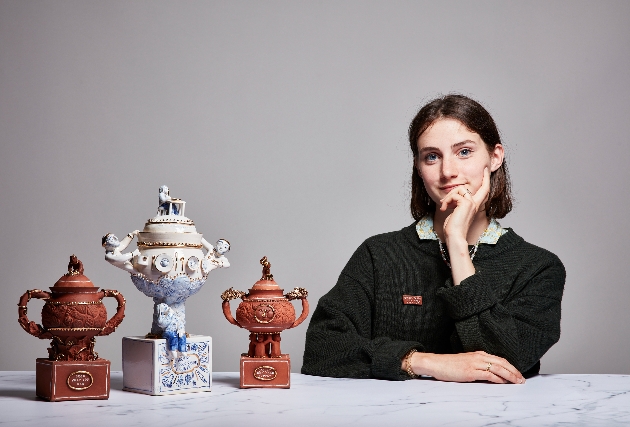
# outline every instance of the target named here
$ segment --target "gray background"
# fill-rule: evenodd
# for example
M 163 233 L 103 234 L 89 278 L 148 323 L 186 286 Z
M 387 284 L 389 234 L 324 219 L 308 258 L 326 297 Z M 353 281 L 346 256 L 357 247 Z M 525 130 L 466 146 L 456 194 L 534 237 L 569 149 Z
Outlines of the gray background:
M 232 242 L 231 268 L 213 272 L 201 292 L 187 302 L 188 331 L 214 337 L 214 371 L 237 371 L 239 354 L 247 349 L 247 332 L 229 324 L 221 313 L 220 293 L 230 287 L 246 291 L 260 276 L 259 258 L 268 255 L 275 278 L 286 291 L 298 285 L 309 289 L 312 306 L 331 287 L 353 250 L 368 236 L 401 228 L 413 222 L 408 212 L 411 159 L 406 140 L 407 126 L 421 104 L 443 93 L 458 91 L 480 100 L 495 117 L 504 138 L 517 201 L 515 211 L 502 221 L 528 240 L 559 255 L 567 269 L 561 339 L 542 360 L 543 373 L 630 373 L 630 352 L 627 265 L 630 236 L 628 223 L 630 72 L 630 2 L 543 1 L 539 2 L 285 1 L 0 1 L 0 160 L 1 238 L 0 370 L 34 370 L 36 357 L 46 357 L 47 342 L 27 335 L 17 324 L 17 298 L 28 289 L 50 287 L 65 272 L 69 254 L 75 254 L 84 262 L 87 276 L 99 287 L 117 289 L 127 298 L 127 318 L 113 335 L 97 339 L 96 351 L 121 370 L 121 337 L 148 333 L 153 303 L 133 287 L 128 275 L 105 262 L 99 238 L 109 231 L 124 236 L 156 213 L 158 186 L 168 184 L 172 195 L 187 201 L 187 214 L 211 243 L 221 236 Z M 306 324 L 283 334 L 283 350 L 291 355 L 294 373 L 301 368 Z M 32 301 L 30 319 L 40 322 L 40 302 Z M 116 304 L 107 302 L 110 316 Z

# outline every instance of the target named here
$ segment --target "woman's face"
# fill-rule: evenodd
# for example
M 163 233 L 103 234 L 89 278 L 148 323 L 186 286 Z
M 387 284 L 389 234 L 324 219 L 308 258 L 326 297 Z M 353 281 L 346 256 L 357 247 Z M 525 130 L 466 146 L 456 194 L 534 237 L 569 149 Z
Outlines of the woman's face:
M 431 199 L 439 205 L 439 200 L 443 198 L 455 187 L 461 185 L 465 185 L 475 194 L 481 186 L 485 166 L 492 172 L 496 170 L 502 165 L 504 155 L 503 148 L 500 144 L 496 145 L 492 152 L 488 152 L 487 146 L 478 134 L 470 130 L 458 120 L 445 118 L 436 121 L 422 133 L 418 140 L 418 157 L 416 161 L 416 167 L 420 176 Z

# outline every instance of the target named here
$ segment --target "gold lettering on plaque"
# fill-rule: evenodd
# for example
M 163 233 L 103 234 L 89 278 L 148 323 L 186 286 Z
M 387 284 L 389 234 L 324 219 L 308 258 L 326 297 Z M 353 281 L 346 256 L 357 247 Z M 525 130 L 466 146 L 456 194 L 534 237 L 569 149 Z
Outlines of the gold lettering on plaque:
M 87 371 L 76 371 L 69 374 L 67 380 L 67 384 L 69 388 L 76 391 L 80 391 L 85 390 L 92 386 L 94 381 L 92 375 Z
M 270 366 L 259 366 L 254 370 L 253 375 L 256 379 L 263 381 L 270 381 L 276 378 L 277 374 L 276 369 Z

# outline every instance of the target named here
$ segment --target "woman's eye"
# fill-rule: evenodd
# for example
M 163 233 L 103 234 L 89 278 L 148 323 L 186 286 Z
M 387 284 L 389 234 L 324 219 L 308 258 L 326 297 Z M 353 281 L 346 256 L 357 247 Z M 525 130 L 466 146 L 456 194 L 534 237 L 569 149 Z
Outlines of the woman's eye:
M 468 157 L 472 152 L 470 149 L 466 148 L 464 148 L 459 152 L 460 156 L 464 157 Z
M 435 153 L 430 153 L 425 156 L 425 160 L 429 162 L 433 162 L 437 160 L 438 157 L 437 156 Z

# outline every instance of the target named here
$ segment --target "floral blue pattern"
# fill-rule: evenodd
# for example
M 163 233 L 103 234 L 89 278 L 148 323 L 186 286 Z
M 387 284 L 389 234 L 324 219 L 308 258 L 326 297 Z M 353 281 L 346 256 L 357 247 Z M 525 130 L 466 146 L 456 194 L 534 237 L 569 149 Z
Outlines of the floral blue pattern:
M 206 281 L 206 277 L 196 279 L 192 279 L 184 273 L 176 276 L 161 276 L 157 282 L 151 280 L 142 274 L 132 272 L 131 277 L 132 281 L 138 290 L 148 296 L 170 305 L 178 303 L 183 303 L 190 296 L 198 292 Z
M 201 389 L 210 387 L 210 347 L 208 342 L 190 342 L 186 344 L 186 353 L 174 359 L 170 356 L 166 348 L 166 343 L 160 343 L 159 346 L 158 360 L 160 364 L 160 392 L 167 392 L 188 389 Z
M 508 232 L 508 230 L 504 229 L 496 219 L 492 218 L 488 227 L 482 234 L 479 239 L 479 243 L 488 244 L 496 244 L 501 236 Z M 416 225 L 416 231 L 420 239 L 425 240 L 438 240 L 438 237 L 433 228 L 433 219 L 429 214 L 420 219 Z
M 207 276 L 195 279 L 191 279 L 187 274 L 181 274 L 174 276 L 163 275 L 156 281 L 151 280 L 142 274 L 138 273 L 132 273 L 131 278 L 136 288 L 149 297 L 153 297 L 154 305 L 154 313 L 151 333 L 161 335 L 165 330 L 158 325 L 157 306 L 161 303 L 165 303 L 181 317 L 182 330 L 185 330 L 185 302 L 188 297 L 198 292 L 206 281 Z

